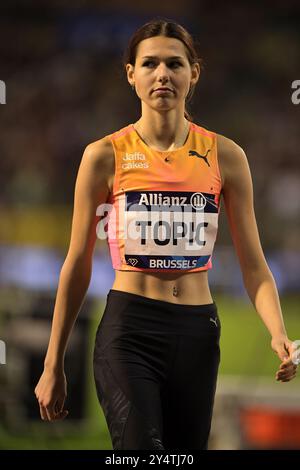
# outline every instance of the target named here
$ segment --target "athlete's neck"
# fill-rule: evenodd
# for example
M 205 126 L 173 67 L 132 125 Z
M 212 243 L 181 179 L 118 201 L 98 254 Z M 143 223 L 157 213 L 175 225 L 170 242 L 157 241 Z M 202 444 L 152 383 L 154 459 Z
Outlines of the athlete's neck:
M 166 118 L 165 119 L 160 116 L 148 118 L 142 116 L 134 125 L 135 128 L 139 135 L 146 144 L 155 149 L 163 151 L 173 150 L 183 146 L 188 136 L 190 123 L 183 117 L 177 120 L 173 120 Z

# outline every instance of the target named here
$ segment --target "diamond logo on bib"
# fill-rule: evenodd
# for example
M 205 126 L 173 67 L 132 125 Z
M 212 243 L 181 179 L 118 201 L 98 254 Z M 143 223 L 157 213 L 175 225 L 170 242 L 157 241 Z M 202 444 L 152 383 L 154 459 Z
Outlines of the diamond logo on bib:
M 131 266 L 135 266 L 138 262 L 139 261 L 135 258 L 129 258 L 127 261 L 127 263 L 133 265 Z

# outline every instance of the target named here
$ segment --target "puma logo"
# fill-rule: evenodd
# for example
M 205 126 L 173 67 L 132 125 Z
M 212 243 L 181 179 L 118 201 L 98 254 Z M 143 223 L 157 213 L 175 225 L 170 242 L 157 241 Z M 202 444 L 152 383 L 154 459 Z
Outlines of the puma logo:
M 210 317 L 210 321 L 214 323 L 216 327 L 218 326 L 217 323 L 217 318 L 214 318 Z
M 191 150 L 189 152 L 189 156 L 195 156 L 204 160 L 206 164 L 210 167 L 210 164 L 207 157 L 208 153 L 212 150 L 210 149 L 208 149 L 205 155 L 200 155 L 197 151 Z
M 128 260 L 128 264 L 132 264 L 130 265 L 135 266 L 138 262 L 139 261 L 135 258 L 129 258 Z

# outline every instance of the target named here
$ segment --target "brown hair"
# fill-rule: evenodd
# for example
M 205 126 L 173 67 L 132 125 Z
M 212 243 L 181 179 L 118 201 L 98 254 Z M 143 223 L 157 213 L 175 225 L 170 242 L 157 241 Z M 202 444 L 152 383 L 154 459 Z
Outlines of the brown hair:
M 145 39 L 157 36 L 163 36 L 178 39 L 184 44 L 190 65 L 197 63 L 202 67 L 202 59 L 198 56 L 195 42 L 187 30 L 179 24 L 173 21 L 165 19 L 154 19 L 140 27 L 131 37 L 127 48 L 124 55 L 123 61 L 125 68 L 127 63 L 135 65 L 137 49 L 140 42 Z M 190 89 L 186 99 L 187 103 L 192 98 L 195 88 L 194 84 Z M 185 108 L 185 118 L 191 121 L 193 118 Z

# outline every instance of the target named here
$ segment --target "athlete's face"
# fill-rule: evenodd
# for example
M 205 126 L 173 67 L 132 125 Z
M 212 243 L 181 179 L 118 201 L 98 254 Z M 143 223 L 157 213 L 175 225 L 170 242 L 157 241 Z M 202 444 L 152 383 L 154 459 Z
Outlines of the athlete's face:
M 163 110 L 171 109 L 176 107 L 180 104 L 184 106 L 185 100 L 191 86 L 195 85 L 198 80 L 200 71 L 198 63 L 191 66 L 188 60 L 184 44 L 178 39 L 161 36 L 157 36 L 141 41 L 138 46 L 135 65 L 127 64 L 127 77 L 130 84 L 135 86 L 136 93 L 142 101 L 152 108 Z M 165 90 L 158 90 L 163 87 Z

